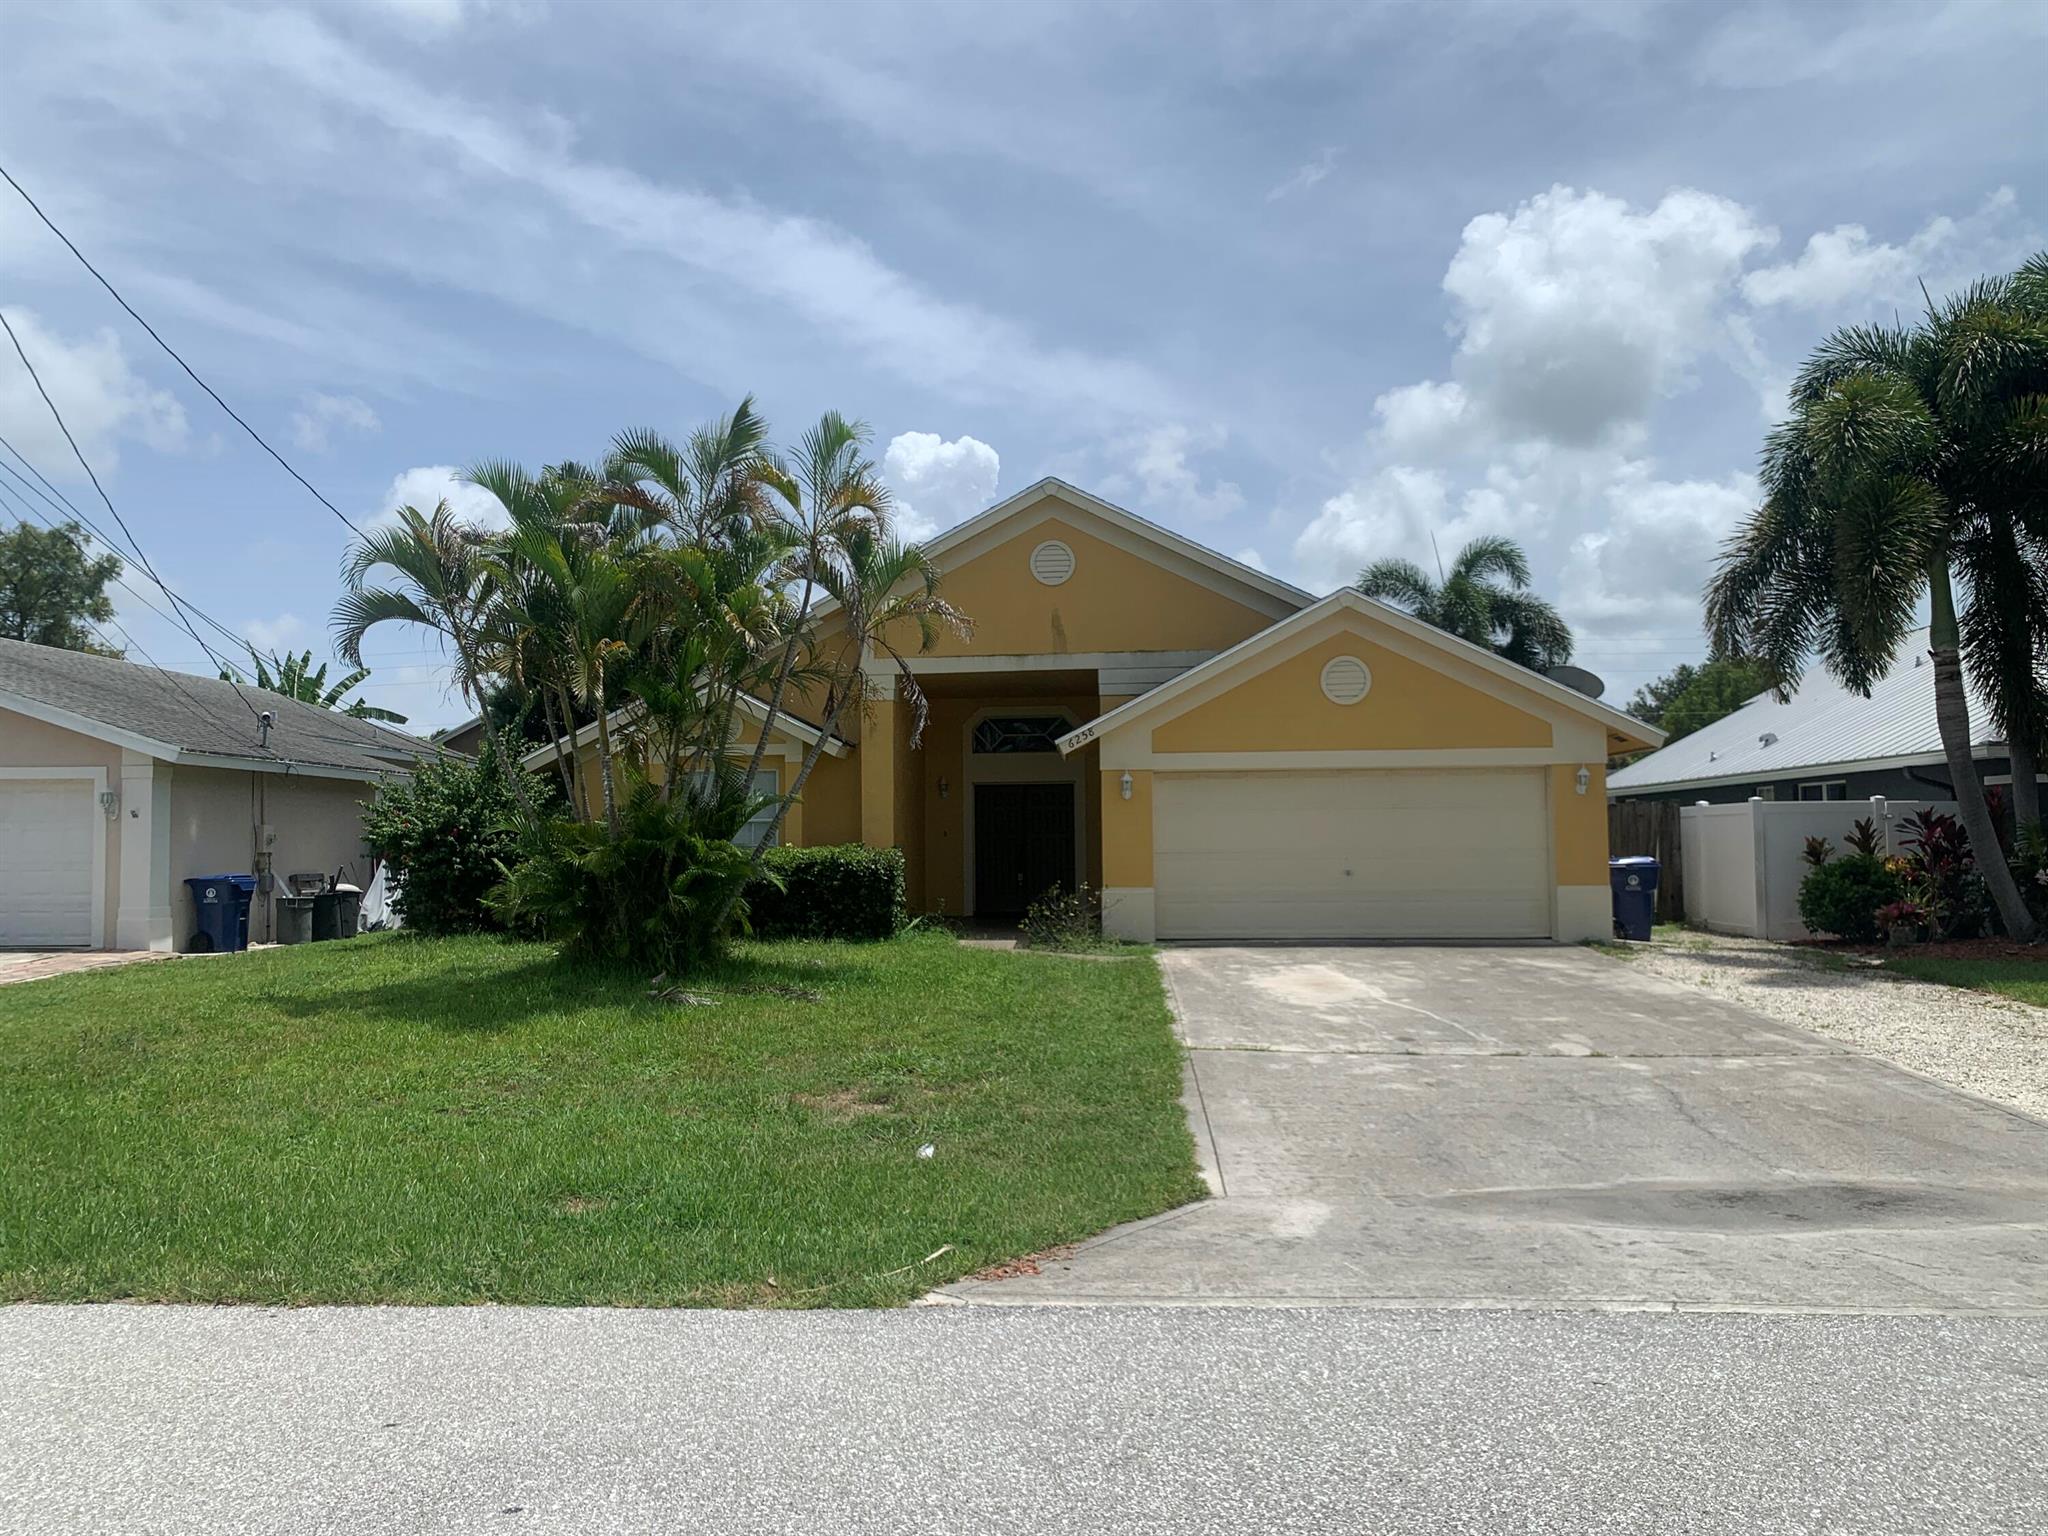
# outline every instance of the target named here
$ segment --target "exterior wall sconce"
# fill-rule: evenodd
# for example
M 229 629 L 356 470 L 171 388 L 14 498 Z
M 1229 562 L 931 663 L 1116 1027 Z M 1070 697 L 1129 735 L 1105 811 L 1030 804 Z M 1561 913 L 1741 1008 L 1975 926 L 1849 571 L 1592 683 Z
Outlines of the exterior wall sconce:
M 942 775 L 937 782 L 937 794 L 942 801 L 948 799 L 950 794 L 950 784 L 948 779 Z
M 103 813 L 107 819 L 112 820 L 117 816 L 120 798 L 118 791 L 106 790 L 99 793 L 98 800 Z
M 1134 782 L 1130 772 L 1126 769 L 1121 775 L 1119 782 L 1120 797 L 1125 800 L 1130 800 L 1133 794 Z
M 1574 782 L 1577 794 L 1582 796 L 1588 793 L 1590 782 L 1590 770 L 1582 765 L 1577 771 Z

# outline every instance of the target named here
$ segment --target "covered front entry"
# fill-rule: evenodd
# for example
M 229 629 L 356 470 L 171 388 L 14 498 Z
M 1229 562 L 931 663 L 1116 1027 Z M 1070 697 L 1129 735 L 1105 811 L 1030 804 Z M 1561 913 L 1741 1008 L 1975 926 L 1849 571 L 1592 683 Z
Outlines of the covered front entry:
M 1076 889 L 1077 784 L 1069 783 L 982 783 L 974 786 L 974 911 L 977 916 L 994 919 L 1021 916 L 1027 907 L 1054 889 L 1071 892 Z
M 1532 769 L 1161 774 L 1156 780 L 1155 863 L 1157 934 L 1163 939 L 1537 938 L 1551 934 L 1551 867 L 1545 773 Z

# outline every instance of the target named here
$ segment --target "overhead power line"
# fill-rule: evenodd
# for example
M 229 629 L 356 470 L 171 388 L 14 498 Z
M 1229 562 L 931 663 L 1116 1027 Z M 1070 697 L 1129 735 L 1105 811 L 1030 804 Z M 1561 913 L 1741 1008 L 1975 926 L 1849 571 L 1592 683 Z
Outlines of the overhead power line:
M 131 530 L 111 500 L 46 388 L 4 312 L 0 310 L 0 330 L 4 330 L 37 390 L 107 510 L 124 533 L 144 571 L 170 601 L 174 611 L 179 609 L 182 600 L 160 579 Z M 219 667 L 252 717 L 260 720 L 262 714 L 233 679 L 232 670 L 208 645 L 187 618 L 180 623 L 194 641 Z
M 0 174 L 42 222 L 49 229 L 123 309 L 234 422 L 308 492 L 358 537 L 366 537 L 361 528 L 310 482 L 262 436 L 156 331 L 54 222 L 6 167 L 0 164 Z

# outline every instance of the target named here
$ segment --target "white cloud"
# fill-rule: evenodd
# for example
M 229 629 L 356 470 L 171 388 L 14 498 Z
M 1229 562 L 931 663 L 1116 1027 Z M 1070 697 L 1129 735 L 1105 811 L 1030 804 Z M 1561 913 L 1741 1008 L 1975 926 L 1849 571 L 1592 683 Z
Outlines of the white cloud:
M 1466 445 L 1473 416 L 1464 389 L 1456 383 L 1426 381 L 1384 392 L 1375 400 L 1373 409 L 1376 417 L 1375 444 L 1390 458 L 1405 460 L 1427 460 L 1442 457 Z
M 1868 298 L 1917 300 L 1919 281 L 1926 280 L 1931 291 L 1944 291 L 1958 284 L 1948 273 L 1959 264 L 1970 274 L 2012 266 L 2025 249 L 2026 237 L 2003 238 L 2017 211 L 2017 196 L 2010 187 L 2000 187 L 1974 214 L 1961 219 L 1937 215 L 1899 245 L 1872 241 L 1865 225 L 1848 223 L 1811 236 L 1795 261 L 1751 271 L 1742 282 L 1743 295 L 1754 305 L 1826 310 Z
M 936 433 L 909 431 L 892 438 L 884 454 L 883 475 L 894 494 L 897 531 L 903 538 L 921 539 L 960 522 L 984 509 L 993 501 L 1000 470 L 1000 458 L 995 448 L 966 434 L 949 442 Z
M 1430 530 L 1448 522 L 1449 492 L 1444 475 L 1433 469 L 1399 465 L 1384 468 L 1325 501 L 1317 517 L 1300 533 L 1293 547 L 1294 562 L 1317 591 L 1351 583 L 1362 567 L 1378 558 L 1399 555 L 1416 558 L 1418 543 L 1425 549 Z
M 341 396 L 315 393 L 307 397 L 303 405 L 292 417 L 292 438 L 298 447 L 313 452 L 323 452 L 328 449 L 334 429 L 363 433 L 376 432 L 380 425 L 377 415 L 367 403 L 353 395 Z
M 1239 563 L 1261 572 L 1269 572 L 1269 567 L 1256 548 L 1250 546 L 1239 549 L 1232 557 Z
M 378 518 L 388 521 L 400 506 L 409 506 L 428 514 L 444 498 L 460 520 L 492 528 L 508 527 L 509 517 L 501 503 L 491 493 L 460 478 L 460 471 L 452 465 L 434 465 L 409 468 L 395 476 L 380 503 Z
M 1659 481 L 1647 460 L 1623 460 L 1614 464 L 1595 511 L 1595 525 L 1575 538 L 1564 561 L 1559 595 L 1565 611 L 1586 634 L 1597 636 L 1618 631 L 1669 634 L 1699 629 L 1702 611 L 1702 588 L 1723 542 L 1756 505 L 1757 488 L 1753 477 L 1735 474 L 1724 480 Z
M 243 633 L 251 645 L 266 656 L 304 649 L 308 626 L 304 620 L 293 612 L 283 612 L 272 618 L 250 620 L 242 626 Z
M 1324 147 L 1317 156 L 1299 167 L 1267 193 L 1267 202 L 1277 201 L 1293 194 L 1310 190 L 1326 179 L 1334 169 L 1338 153 L 1336 147 Z
M 1452 369 L 1473 407 L 1494 422 L 1501 435 L 1585 446 L 1638 429 L 1657 401 L 1680 386 L 1692 361 L 1721 340 L 1721 313 L 1750 255 L 1773 244 L 1777 236 L 1737 202 L 1687 188 L 1668 193 L 1654 208 L 1639 212 L 1618 198 L 1556 186 L 1508 213 L 1485 214 L 1469 222 L 1442 284 L 1454 305 L 1452 330 L 1460 338 Z
M 10 307 L 3 311 L 38 376 L 94 470 L 105 479 L 118 465 L 118 444 L 135 439 L 158 451 L 176 451 L 186 445 L 188 430 L 183 408 L 173 396 L 153 388 L 132 369 L 118 336 L 105 329 L 71 340 L 44 326 L 33 312 Z M 10 441 L 45 474 L 54 479 L 83 479 L 70 446 L 12 346 L 0 338 L 0 422 L 7 423 Z
M 1114 471 L 1102 481 L 1104 493 L 1112 499 L 1131 498 L 1143 509 L 1177 526 L 1193 523 L 1213 523 L 1238 514 L 1246 504 L 1243 492 L 1235 482 L 1213 478 L 1205 488 L 1199 471 L 1188 461 L 1192 455 L 1215 451 L 1223 445 L 1226 435 L 1219 427 L 1198 431 L 1178 423 L 1168 423 L 1112 444 L 1111 454 L 1126 461 L 1128 468 Z

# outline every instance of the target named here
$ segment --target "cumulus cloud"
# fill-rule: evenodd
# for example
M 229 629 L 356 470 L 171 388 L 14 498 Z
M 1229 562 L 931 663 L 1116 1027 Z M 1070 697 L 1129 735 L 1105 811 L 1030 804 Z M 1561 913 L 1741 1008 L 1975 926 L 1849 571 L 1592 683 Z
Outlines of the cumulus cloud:
M 1560 595 L 1567 612 L 1589 631 L 1670 633 L 1700 626 L 1702 587 L 1722 543 L 1756 504 L 1757 488 L 1753 476 L 1736 474 L 1722 480 L 1658 480 L 1649 461 L 1627 459 L 1614 465 L 1602 490 L 1597 524 L 1573 540 L 1563 566 Z
M 1112 446 L 1110 453 L 1124 464 L 1103 480 L 1104 492 L 1113 499 L 1129 499 L 1145 510 L 1176 526 L 1188 523 L 1213 523 L 1237 514 L 1245 507 L 1245 497 L 1237 483 L 1213 477 L 1206 485 L 1190 458 L 1222 448 L 1226 435 L 1220 428 L 1197 430 L 1178 423 L 1168 423 L 1121 440 Z
M 364 401 L 353 395 L 342 396 L 314 393 L 306 398 L 301 408 L 293 414 L 291 427 L 293 439 L 297 446 L 308 451 L 323 452 L 329 447 L 333 433 L 338 429 L 350 432 L 367 433 L 379 430 L 380 422 L 374 410 Z
M 971 517 L 993 502 L 1001 462 L 995 448 L 966 434 L 949 441 L 935 433 L 911 431 L 896 435 L 885 450 L 882 471 L 895 497 L 896 526 L 904 538 L 921 539 Z
M 1916 299 L 1921 279 L 1942 290 L 1956 285 L 1952 277 L 1935 277 L 1960 263 L 1973 273 L 2015 265 L 2027 241 L 2013 227 L 2019 206 L 2013 188 L 2001 187 L 1973 214 L 1961 219 L 1938 214 L 1900 244 L 1873 241 L 1862 224 L 1845 224 L 1811 236 L 1796 260 L 1751 271 L 1742 282 L 1743 295 L 1754 305 L 1826 310 L 1868 299 Z
M 407 505 L 427 514 L 444 499 L 459 519 L 494 529 L 509 525 L 509 516 L 493 494 L 461 479 L 459 469 L 448 465 L 432 465 L 409 468 L 395 476 L 381 501 L 378 516 L 388 522 L 399 508 Z
M 179 402 L 168 393 L 154 388 L 134 371 L 119 338 L 108 329 L 70 339 L 48 327 L 31 311 L 9 307 L 4 312 L 24 351 L 89 462 L 103 477 L 116 469 L 120 442 L 136 440 L 157 451 L 176 451 L 187 443 L 187 419 Z M 70 447 L 11 345 L 0 351 L 0 420 L 8 423 L 10 441 L 44 473 L 55 479 L 83 479 Z
M 1681 384 L 1691 363 L 1723 336 L 1722 312 L 1750 256 L 1774 243 L 1777 235 L 1732 200 L 1689 189 L 1673 190 L 1652 209 L 1637 211 L 1619 198 L 1557 185 L 1507 213 L 1488 213 L 1469 222 L 1442 283 L 1453 304 L 1452 330 L 1459 340 L 1452 370 L 1468 399 L 1503 435 L 1585 446 L 1639 427 L 1655 404 Z

